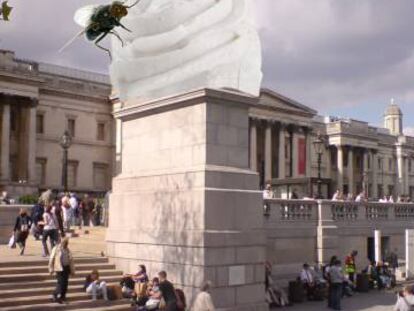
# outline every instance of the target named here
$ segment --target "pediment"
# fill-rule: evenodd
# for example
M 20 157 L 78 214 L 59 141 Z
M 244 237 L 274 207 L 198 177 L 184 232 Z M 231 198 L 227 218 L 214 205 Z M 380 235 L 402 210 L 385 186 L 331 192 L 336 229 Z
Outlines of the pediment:
M 304 116 L 305 115 L 311 117 L 315 116 L 317 113 L 317 111 L 309 107 L 299 103 L 289 98 L 274 91 L 267 89 L 262 89 L 260 97 L 259 106 L 265 106 L 262 108 L 272 109 Z

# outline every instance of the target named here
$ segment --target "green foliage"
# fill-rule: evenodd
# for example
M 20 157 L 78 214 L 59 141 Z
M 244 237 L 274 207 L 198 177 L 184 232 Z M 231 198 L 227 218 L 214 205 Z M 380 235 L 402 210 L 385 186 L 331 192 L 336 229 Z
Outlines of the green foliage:
M 19 198 L 19 203 L 22 204 L 33 205 L 37 203 L 38 201 L 38 195 L 34 194 L 30 195 L 24 195 L 20 197 Z

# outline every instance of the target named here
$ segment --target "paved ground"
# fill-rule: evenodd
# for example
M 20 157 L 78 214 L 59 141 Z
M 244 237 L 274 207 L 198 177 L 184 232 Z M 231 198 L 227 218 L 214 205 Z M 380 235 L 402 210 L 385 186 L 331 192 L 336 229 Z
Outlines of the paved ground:
M 392 292 L 381 292 L 373 291 L 367 294 L 357 294 L 353 297 L 349 298 L 344 298 L 342 301 L 342 311 L 393 311 L 393 307 L 396 300 L 396 295 Z M 329 310 L 326 305 L 326 301 L 324 302 L 307 302 L 303 304 L 297 304 L 291 307 L 274 309 L 274 311 L 278 310 L 295 311 L 318 311 Z

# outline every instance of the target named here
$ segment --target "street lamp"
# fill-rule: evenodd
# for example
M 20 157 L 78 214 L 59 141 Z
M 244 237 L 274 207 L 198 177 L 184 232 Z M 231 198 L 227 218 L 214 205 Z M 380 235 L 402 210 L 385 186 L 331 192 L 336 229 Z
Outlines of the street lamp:
M 318 177 L 317 186 L 318 184 L 317 193 L 317 198 L 320 199 L 322 198 L 322 184 L 321 171 L 322 157 L 324 150 L 325 146 L 325 142 L 323 137 L 319 131 L 316 139 L 313 143 L 315 151 L 318 156 Z
M 62 185 L 65 193 L 68 189 L 68 150 L 70 147 L 72 143 L 72 138 L 69 132 L 66 130 L 62 136 L 60 140 L 60 146 L 61 146 L 63 150 L 62 169 Z

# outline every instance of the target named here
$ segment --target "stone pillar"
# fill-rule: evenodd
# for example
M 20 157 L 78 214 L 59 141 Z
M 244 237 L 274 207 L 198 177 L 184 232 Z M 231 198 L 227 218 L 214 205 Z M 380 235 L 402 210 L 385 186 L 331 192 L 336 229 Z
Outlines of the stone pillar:
M 372 196 L 370 196 L 374 199 L 378 199 L 379 196 L 378 191 L 378 157 L 376 151 L 373 151 L 372 154 Z
M 265 182 L 271 181 L 272 179 L 272 124 L 269 120 L 266 125 L 265 132 Z
M 268 311 L 264 295 L 264 269 L 266 240 L 263 228 L 262 195 L 259 189 L 259 175 L 249 169 L 249 106 L 257 104 L 257 98 L 226 91 L 205 89 L 152 101 L 151 104 L 129 102 L 114 116 L 123 120 L 122 145 L 122 174 L 113 179 L 113 191 L 110 197 L 109 226 L 107 230 L 107 254 L 121 271 L 133 271 L 138 264 L 146 264 L 149 275 L 154 275 L 161 270 L 167 271 L 169 280 L 185 291 L 190 306 L 198 287 L 203 280 L 211 280 L 214 285 L 211 294 L 218 310 L 229 311 Z M 152 142 L 144 148 L 136 148 L 149 138 Z
M 337 187 L 342 193 L 343 189 L 344 173 L 343 148 L 343 146 L 339 145 L 337 145 L 337 168 L 338 172 L 337 181 Z
M 292 165 L 292 172 L 293 172 L 292 176 L 293 178 L 297 178 L 299 176 L 298 167 L 299 162 L 298 149 L 298 132 L 296 128 L 294 128 L 292 134 L 293 135 L 292 140 Z
M 250 158 L 250 169 L 256 172 L 257 172 L 257 126 L 255 120 L 251 119 L 250 126 L 250 154 L 249 152 Z
M 371 195 L 367 192 L 369 192 L 369 184 L 368 165 L 368 159 L 369 155 L 368 150 L 364 150 L 363 153 L 363 184 L 362 182 L 363 187 L 363 191 L 364 191 L 366 196 L 367 196 Z M 364 178 L 365 176 L 365 180 Z
M 10 104 L 2 104 L 2 120 L 1 143 L 1 179 L 5 181 L 9 181 L 10 179 L 10 122 Z
M 375 261 L 378 262 L 382 262 L 382 244 L 381 239 L 382 235 L 380 230 L 375 230 L 374 232 L 374 236 L 375 254 Z
M 355 191 L 356 191 L 355 185 L 354 174 L 354 165 L 353 148 L 350 146 L 348 150 L 348 185 L 349 193 L 356 195 Z
M 406 263 L 406 278 L 409 279 L 413 279 L 414 277 L 414 230 L 406 230 L 405 239 L 405 248 L 406 259 L 405 257 Z
M 311 129 L 306 129 L 306 172 L 306 177 L 312 177 L 312 166 L 313 160 L 312 147 L 312 138 Z
M 338 228 L 335 222 L 332 217 L 332 208 L 331 206 L 332 202 L 327 200 L 318 200 L 318 216 L 317 239 L 317 253 L 318 263 L 324 265 L 328 264 L 331 257 L 338 254 L 339 239 L 338 234 Z
M 397 160 L 398 180 L 398 188 L 397 195 L 403 195 L 405 185 L 404 182 L 404 162 L 403 153 L 401 147 L 397 147 Z
M 278 158 L 279 179 L 285 179 L 286 177 L 286 161 L 285 146 L 286 138 L 285 125 L 281 123 L 279 129 L 279 160 Z
M 36 106 L 31 106 L 33 107 L 28 108 L 27 129 L 28 129 L 27 134 L 27 154 L 28 160 L 27 158 L 28 172 L 28 181 L 32 183 L 36 182 L 36 116 L 37 110 Z
M 410 160 L 408 156 L 405 156 L 404 160 L 405 164 L 405 168 L 404 170 L 405 174 L 404 183 L 405 186 L 404 195 L 410 195 L 410 189 L 409 191 L 410 185 L 410 177 L 409 166 L 409 162 Z

